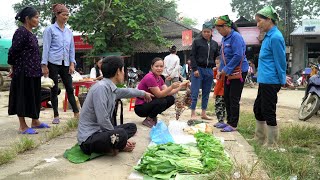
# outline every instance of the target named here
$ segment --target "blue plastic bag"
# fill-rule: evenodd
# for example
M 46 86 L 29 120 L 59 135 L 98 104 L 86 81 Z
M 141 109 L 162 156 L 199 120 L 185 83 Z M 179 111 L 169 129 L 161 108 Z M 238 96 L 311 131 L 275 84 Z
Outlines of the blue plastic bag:
M 157 126 L 153 126 L 150 132 L 150 136 L 152 141 L 157 144 L 166 144 L 164 143 L 174 142 L 173 138 L 170 133 L 167 126 L 166 125 L 163 121 L 158 121 L 156 125 Z

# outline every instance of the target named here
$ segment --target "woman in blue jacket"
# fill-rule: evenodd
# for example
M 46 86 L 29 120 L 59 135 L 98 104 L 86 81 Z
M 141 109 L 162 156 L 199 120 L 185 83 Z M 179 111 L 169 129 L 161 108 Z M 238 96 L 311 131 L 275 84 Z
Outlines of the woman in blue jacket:
M 286 48 L 283 36 L 276 26 L 276 21 L 279 19 L 277 14 L 273 7 L 267 6 L 256 13 L 256 17 L 257 25 L 261 31 L 266 33 L 265 37 L 264 37 L 259 55 L 258 78 L 257 80 L 259 84 L 258 94 L 254 104 L 254 111 L 256 119 L 256 130 L 255 137 L 261 145 L 264 143 L 267 136 L 267 147 L 275 146 L 278 138 L 278 129 L 276 119 L 276 114 L 277 94 L 281 88 L 286 82 L 286 59 L 285 48 Z
M 242 78 L 229 80 L 225 77 L 224 90 L 224 96 L 226 108 L 227 116 L 227 124 L 222 122 L 218 122 L 214 127 L 222 128 L 221 132 L 231 132 L 236 130 L 238 123 L 239 119 L 240 103 L 239 105 L 244 84 L 244 80 L 247 74 L 248 68 L 248 63 L 245 54 L 246 49 L 246 45 L 236 26 L 234 24 L 230 19 L 228 15 L 224 15 L 219 17 L 215 22 L 216 28 L 223 37 L 221 42 L 220 61 L 220 66 L 219 71 L 217 74 L 217 78 L 219 78 L 223 75 L 229 76 L 233 74 L 236 67 L 240 66 Z

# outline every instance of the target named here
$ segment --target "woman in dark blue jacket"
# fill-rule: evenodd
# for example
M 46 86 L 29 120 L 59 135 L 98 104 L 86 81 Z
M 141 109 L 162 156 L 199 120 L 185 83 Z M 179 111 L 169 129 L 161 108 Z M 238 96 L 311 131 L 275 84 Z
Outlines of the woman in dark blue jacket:
M 242 37 L 233 22 L 229 19 L 228 15 L 224 15 L 219 17 L 215 23 L 217 31 L 223 36 L 221 43 L 220 67 L 217 76 L 218 79 L 221 75 L 226 75 L 224 86 L 224 96 L 226 108 L 227 116 L 227 124 L 219 122 L 215 126 L 218 128 L 222 128 L 221 132 L 228 132 L 235 131 L 237 127 L 239 119 L 240 103 L 239 105 L 244 84 L 244 80 L 247 74 L 248 68 L 248 63 L 245 55 L 246 45 Z M 237 79 L 228 80 L 228 76 L 234 74 L 236 67 L 240 67 L 243 78 Z

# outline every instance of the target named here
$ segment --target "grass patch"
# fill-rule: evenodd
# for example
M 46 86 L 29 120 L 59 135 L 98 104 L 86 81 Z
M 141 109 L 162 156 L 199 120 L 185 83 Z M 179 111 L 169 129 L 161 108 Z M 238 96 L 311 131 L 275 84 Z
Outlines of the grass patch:
M 257 145 L 254 141 L 248 141 L 254 148 L 257 155 L 262 162 L 267 171 L 267 172 L 272 179 L 288 179 L 293 176 L 297 176 L 298 179 L 306 179 L 311 180 L 316 179 L 320 179 L 320 149 L 319 145 L 320 139 L 320 130 L 316 127 L 311 126 L 291 125 L 281 125 L 280 128 L 280 135 L 279 144 L 281 149 L 282 147 L 285 151 L 270 150 L 261 146 Z M 246 113 L 242 112 L 240 118 L 238 130 L 246 139 L 251 139 L 254 135 L 255 123 L 255 119 L 253 113 Z
M 53 126 L 49 129 L 51 130 L 47 132 L 42 136 L 40 136 L 38 140 L 36 139 L 29 138 L 25 136 L 21 137 L 18 141 L 13 143 L 10 148 L 1 149 L 0 152 L 0 165 L 5 164 L 13 160 L 17 155 L 26 151 L 34 149 L 39 146 L 41 145 L 41 143 L 47 142 L 54 138 L 62 135 L 66 133 L 74 130 L 77 129 L 78 124 L 78 120 L 76 119 L 71 119 L 67 121 L 65 125 Z

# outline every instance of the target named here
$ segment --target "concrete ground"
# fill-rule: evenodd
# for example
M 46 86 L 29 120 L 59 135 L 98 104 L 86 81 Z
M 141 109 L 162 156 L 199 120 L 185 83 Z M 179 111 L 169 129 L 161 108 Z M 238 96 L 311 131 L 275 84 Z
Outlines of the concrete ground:
M 19 155 L 10 163 L 0 166 L 0 179 L 108 179 L 121 180 L 127 178 L 142 155 L 150 141 L 149 134 L 150 129 L 141 125 L 142 118 L 135 115 L 133 111 L 128 111 L 128 103 L 124 108 L 124 114 L 125 122 L 133 122 L 137 124 L 138 128 L 138 133 L 132 139 L 137 142 L 136 149 L 130 153 L 120 153 L 117 157 L 105 156 L 80 164 L 73 164 L 62 157 L 65 150 L 71 148 L 76 142 L 76 132 L 71 132 L 56 138 L 42 145 L 35 149 Z M 224 145 L 226 150 L 237 164 L 238 167 L 248 167 L 248 169 L 258 160 L 254 153 L 253 149 L 247 142 L 238 132 L 226 133 L 222 133 L 214 128 L 214 134 L 219 137 L 222 137 L 225 141 Z M 23 136 L 17 133 L 18 125 L 17 116 L 7 116 L 8 92 L 1 92 L 0 99 L 0 142 L 1 140 L 0 149 L 9 147 L 14 142 Z M 279 106 L 285 108 L 284 113 L 288 113 L 288 109 L 292 112 L 296 112 L 301 102 L 304 92 L 302 91 L 294 91 L 284 90 L 279 93 Z M 245 88 L 243 92 L 241 103 L 241 108 L 244 107 L 246 111 L 250 111 L 257 93 L 257 89 L 253 88 Z M 166 122 L 175 119 L 174 106 L 158 117 Z M 51 123 L 52 115 L 52 109 L 47 109 L 41 112 L 41 121 Z M 258 169 L 251 177 L 254 179 L 268 179 L 266 173 Z M 60 114 L 63 120 L 71 118 L 73 114 L 70 110 L 63 112 L 60 108 Z M 187 121 L 190 116 L 190 110 L 185 110 L 180 119 L 182 121 Z M 39 135 L 28 135 L 26 136 L 38 139 L 48 130 L 40 130 Z M 295 114 L 291 113 L 290 117 L 287 122 L 298 121 Z M 57 161 L 48 163 L 43 159 L 54 157 Z M 317 123 L 317 118 L 313 118 L 311 122 Z M 63 94 L 59 98 L 59 102 L 62 102 Z M 280 116 L 282 119 L 288 115 Z M 217 122 L 215 120 L 210 123 Z M 28 120 L 29 124 L 32 121 Z

